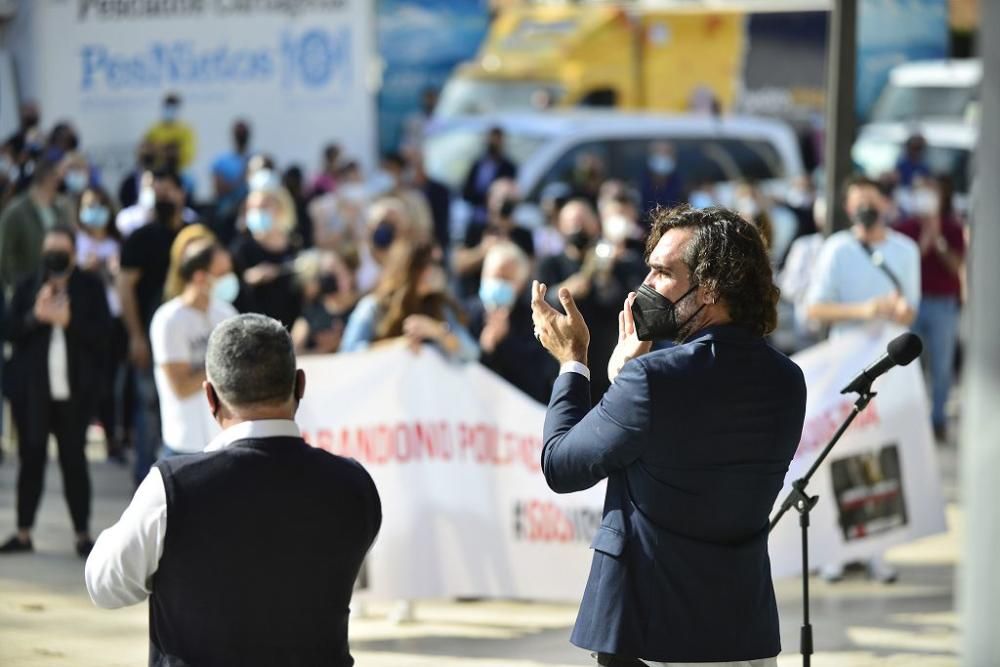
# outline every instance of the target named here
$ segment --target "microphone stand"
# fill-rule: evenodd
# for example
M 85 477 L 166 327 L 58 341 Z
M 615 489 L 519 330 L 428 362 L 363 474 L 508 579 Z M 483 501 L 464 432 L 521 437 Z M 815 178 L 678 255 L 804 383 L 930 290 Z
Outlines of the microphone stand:
M 859 396 L 851 412 L 803 477 L 794 481 L 791 489 L 774 518 L 770 522 L 769 533 L 773 531 L 778 522 L 788 510 L 794 508 L 799 514 L 799 522 L 801 529 L 802 583 L 804 611 L 800 637 L 800 651 L 804 667 L 810 667 L 813 650 L 813 636 L 810 615 L 808 543 L 809 513 L 819 500 L 818 496 L 810 496 L 806 491 L 806 486 L 814 474 L 847 429 L 860 412 L 864 410 L 877 393 L 871 391 L 870 382 L 866 385 L 857 389 Z

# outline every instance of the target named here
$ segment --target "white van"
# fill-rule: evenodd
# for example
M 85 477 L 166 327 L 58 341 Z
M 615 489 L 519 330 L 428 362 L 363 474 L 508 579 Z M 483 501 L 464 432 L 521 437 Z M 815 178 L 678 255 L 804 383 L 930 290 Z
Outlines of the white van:
M 651 142 L 670 141 L 675 147 L 678 172 L 688 187 L 703 183 L 714 184 L 723 204 L 732 184 L 745 178 L 759 182 L 764 190 L 780 195 L 789 180 L 804 174 L 798 142 L 792 128 L 779 120 L 734 116 L 718 118 L 699 115 L 664 115 L 625 113 L 610 111 L 572 111 L 456 117 L 433 122 L 425 135 L 424 156 L 427 172 L 459 193 L 472 163 L 481 155 L 488 130 L 494 126 L 504 128 L 507 155 L 518 167 L 517 185 L 526 202 L 537 203 L 541 191 L 549 182 L 568 182 L 579 155 L 595 155 L 604 165 L 606 177 L 622 179 L 636 186 L 641 182 Z M 458 203 L 452 218 L 461 218 L 453 228 L 461 229 L 469 213 Z
M 911 62 L 897 66 L 890 71 L 888 82 L 881 93 L 869 119 L 869 123 L 882 123 L 928 121 L 977 123 L 979 111 L 979 88 L 982 77 L 982 65 L 979 59 L 931 60 Z

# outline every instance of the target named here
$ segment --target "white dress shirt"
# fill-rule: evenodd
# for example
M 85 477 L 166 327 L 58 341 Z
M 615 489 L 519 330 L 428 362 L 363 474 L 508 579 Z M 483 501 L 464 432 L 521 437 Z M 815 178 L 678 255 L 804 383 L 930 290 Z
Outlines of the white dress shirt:
M 48 372 L 50 392 L 50 396 L 53 401 L 67 401 L 71 397 L 69 377 L 69 369 L 67 347 L 64 327 L 52 325 L 48 353 Z
M 100 534 L 86 562 L 85 579 L 88 592 L 94 604 L 100 607 L 112 609 L 139 603 L 151 594 L 151 580 L 157 569 L 163 550 L 167 521 L 167 501 L 163 478 L 155 466 L 139 486 L 132 500 L 117 523 Z M 239 423 L 220 433 L 206 448 L 206 452 L 222 450 L 237 441 L 251 438 L 300 437 L 301 433 L 295 422 L 290 420 L 259 420 Z

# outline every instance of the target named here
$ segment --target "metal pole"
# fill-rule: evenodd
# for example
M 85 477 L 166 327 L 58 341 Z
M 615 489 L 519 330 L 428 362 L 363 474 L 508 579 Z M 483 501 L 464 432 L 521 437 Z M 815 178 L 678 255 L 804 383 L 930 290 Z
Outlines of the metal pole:
M 966 527 L 959 574 L 959 606 L 961 613 L 962 665 L 1000 665 L 1000 634 L 997 623 L 1000 613 L 1000 488 L 996 481 L 1000 468 L 1000 413 L 997 409 L 1000 387 L 1000 305 L 995 291 L 1000 282 L 1000 263 L 996 260 L 1000 245 L 1000 191 L 994 186 L 1000 170 L 1000 8 L 1000 2 L 990 0 L 979 3 L 981 32 L 977 39 L 983 66 L 981 89 L 981 130 L 977 147 L 977 184 L 974 194 L 974 212 L 969 263 L 970 275 L 968 312 L 971 324 L 964 373 L 963 410 L 961 436 L 961 488 Z
M 829 19 L 827 60 L 826 113 L 824 164 L 826 177 L 825 190 L 828 214 L 832 223 L 829 227 L 830 231 L 845 229 L 850 226 L 845 213 L 839 203 L 838 190 L 852 170 L 850 150 L 855 137 L 855 91 L 857 0 L 835 0 Z

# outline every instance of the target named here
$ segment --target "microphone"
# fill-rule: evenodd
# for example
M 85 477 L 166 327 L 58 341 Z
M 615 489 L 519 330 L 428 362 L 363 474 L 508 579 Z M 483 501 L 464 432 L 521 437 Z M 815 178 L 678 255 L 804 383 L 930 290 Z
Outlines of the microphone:
M 874 363 L 867 367 L 850 382 L 840 393 L 845 394 L 854 392 L 866 394 L 874 380 L 895 366 L 906 366 L 921 354 L 923 347 L 921 339 L 917 335 L 910 333 L 904 333 L 889 342 L 886 353 Z

